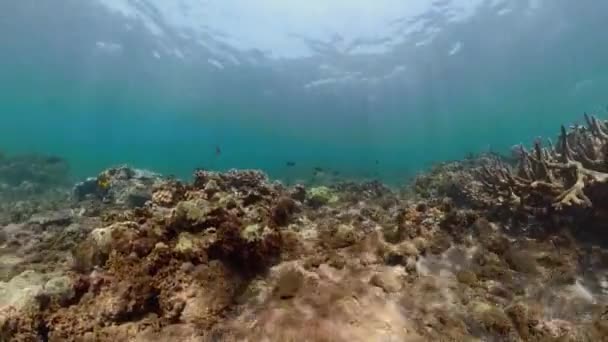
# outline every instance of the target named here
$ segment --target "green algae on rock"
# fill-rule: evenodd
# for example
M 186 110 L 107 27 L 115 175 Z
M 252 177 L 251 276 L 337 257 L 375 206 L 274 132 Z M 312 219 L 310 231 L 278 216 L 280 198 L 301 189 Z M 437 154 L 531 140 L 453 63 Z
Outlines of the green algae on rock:
M 333 190 L 326 186 L 319 186 L 310 189 L 307 193 L 306 198 L 307 203 L 313 207 L 317 207 L 338 202 L 339 200 L 339 196 Z

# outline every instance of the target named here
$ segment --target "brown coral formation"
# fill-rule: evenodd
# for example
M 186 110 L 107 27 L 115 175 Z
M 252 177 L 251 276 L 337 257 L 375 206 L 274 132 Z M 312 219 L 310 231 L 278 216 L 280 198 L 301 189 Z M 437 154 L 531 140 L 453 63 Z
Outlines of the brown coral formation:
M 585 114 L 586 126 L 574 126 L 569 130 L 562 126 L 560 135 L 555 147 L 551 143 L 545 148 L 538 139 L 534 145 L 534 150 L 531 152 L 520 146 L 520 159 L 516 168 L 511 168 L 507 165 L 499 162 L 484 166 L 480 175 L 485 186 L 500 201 L 513 207 L 532 212 L 546 213 L 553 210 L 561 210 L 575 208 L 593 208 L 602 211 L 606 209 L 606 197 L 608 193 L 608 166 L 606 156 L 608 152 L 608 127 L 606 122 Z

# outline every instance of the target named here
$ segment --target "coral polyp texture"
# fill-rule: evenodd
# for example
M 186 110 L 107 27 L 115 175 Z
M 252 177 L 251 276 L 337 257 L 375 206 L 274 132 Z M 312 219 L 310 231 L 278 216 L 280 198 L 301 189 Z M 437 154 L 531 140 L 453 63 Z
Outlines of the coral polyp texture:
M 520 157 L 516 168 L 496 160 L 483 166 L 480 173 L 480 178 L 488 191 L 496 195 L 501 202 L 529 211 L 539 211 L 564 210 L 572 208 L 594 208 L 604 210 L 608 208 L 608 136 L 608 123 L 593 116 L 585 115 L 586 126 L 575 125 L 568 129 L 562 125 L 558 141 L 554 146 L 550 141 L 545 147 L 538 139 L 534 144 L 533 151 L 528 151 L 521 145 L 518 153 Z

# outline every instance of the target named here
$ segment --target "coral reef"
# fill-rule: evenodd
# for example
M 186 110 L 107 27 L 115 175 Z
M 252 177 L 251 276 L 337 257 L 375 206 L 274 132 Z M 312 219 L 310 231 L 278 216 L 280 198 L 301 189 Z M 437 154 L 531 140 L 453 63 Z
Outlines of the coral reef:
M 405 189 L 416 197 L 426 201 L 433 201 L 442 200 L 448 198 L 455 204 L 462 207 L 471 207 L 477 209 L 488 206 L 481 194 L 485 189 L 482 184 L 478 180 L 478 176 L 474 171 L 483 166 L 496 161 L 503 164 L 509 163 L 503 156 L 491 153 L 485 153 L 478 155 L 471 155 L 466 160 L 441 163 L 434 166 L 427 172 L 417 175 L 413 181 L 411 187 Z
M 520 159 L 516 167 L 512 168 L 498 161 L 484 166 L 480 173 L 481 179 L 487 188 L 500 202 L 526 211 L 546 213 L 551 211 L 584 208 L 593 208 L 597 210 L 605 211 L 608 192 L 608 166 L 606 158 L 608 151 L 608 127 L 606 122 L 585 114 L 586 126 L 575 125 L 569 130 L 562 126 L 560 135 L 555 146 L 551 142 L 544 148 L 540 140 L 536 141 L 532 152 L 520 147 Z
M 156 186 L 160 186 L 163 180 L 161 176 L 148 170 L 134 169 L 124 166 L 120 167 L 112 168 L 104 171 L 94 178 L 89 178 L 75 185 L 72 191 L 75 198 L 81 201 L 87 198 L 94 198 L 101 199 L 112 204 L 127 207 L 142 207 L 148 200 L 162 201 L 172 201 L 171 194 L 164 194 L 170 198 L 164 198 L 159 193 L 153 198 L 152 189 Z
M 34 213 L 59 209 L 70 198 L 68 188 L 71 183 L 71 179 L 68 162 L 58 157 L 33 154 L 8 156 L 0 154 L 0 224 L 7 224 L 13 222 L 22 222 L 26 220 Z
M 54 156 L 48 156 L 36 154 L 25 154 L 21 155 L 8 156 L 4 155 L 0 156 L 0 183 L 4 188 L 9 187 L 20 187 L 28 188 L 32 191 L 40 191 L 41 187 L 66 186 L 72 182 L 69 173 L 69 165 L 64 159 Z
M 0 341 L 500 341 L 600 341 L 608 339 L 606 311 L 608 304 L 608 249 L 583 243 L 569 229 L 548 229 L 514 233 L 511 216 L 489 215 L 508 204 L 496 199 L 514 193 L 533 208 L 553 207 L 554 203 L 566 199 L 555 192 L 553 199 L 499 187 L 503 178 L 521 180 L 490 154 L 473 159 L 445 164 L 416 179 L 412 192 L 395 192 L 378 182 L 345 182 L 309 189 L 299 185 L 290 187 L 268 180 L 262 172 L 250 170 L 224 172 L 196 171 L 193 182 L 185 183 L 127 167 L 112 168 L 74 187 L 74 201 L 63 201 L 53 209 L 38 208 L 20 220 L 0 225 Z M 569 172 L 583 174 L 583 192 L 594 208 L 602 208 L 600 183 L 577 166 Z M 571 185 L 565 169 L 549 167 L 552 177 L 566 188 Z M 543 151 L 543 163 L 561 164 L 559 148 Z M 538 172 L 537 158 L 528 153 L 522 156 L 533 172 Z M 584 206 L 586 201 L 578 193 L 570 205 Z M 489 178 L 490 164 L 502 171 L 494 178 Z M 569 147 L 576 162 L 580 148 Z M 477 170 L 484 170 L 483 182 L 479 181 Z M 572 137 L 565 145 L 579 146 Z

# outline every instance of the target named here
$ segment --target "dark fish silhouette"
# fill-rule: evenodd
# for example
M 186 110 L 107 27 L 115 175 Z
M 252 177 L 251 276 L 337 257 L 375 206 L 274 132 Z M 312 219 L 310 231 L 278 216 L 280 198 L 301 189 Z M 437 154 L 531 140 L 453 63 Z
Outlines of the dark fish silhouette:
M 63 162 L 63 159 L 59 157 L 53 156 L 51 156 L 46 158 L 46 163 L 51 164 L 58 164 Z
M 378 165 L 379 164 L 379 160 L 375 160 L 375 164 Z
M 323 176 L 325 174 L 325 170 L 323 168 L 319 167 L 314 167 L 313 170 L 313 176 Z
M 296 163 L 292 161 L 288 161 L 284 164 L 288 167 L 293 167 L 297 164 Z
M 340 172 L 335 170 L 333 172 L 332 170 L 332 175 L 335 176 L 341 175 L 340 174 Z
M 215 148 L 215 154 L 216 156 L 220 156 L 221 154 L 221 150 L 219 145 L 216 145 Z

